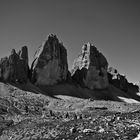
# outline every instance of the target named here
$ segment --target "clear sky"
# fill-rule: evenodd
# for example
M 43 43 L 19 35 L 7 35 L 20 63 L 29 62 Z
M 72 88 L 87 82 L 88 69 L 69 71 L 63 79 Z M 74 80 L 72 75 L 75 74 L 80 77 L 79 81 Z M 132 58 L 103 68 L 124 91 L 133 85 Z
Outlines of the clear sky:
M 17 51 L 22 45 L 27 45 L 29 49 L 30 63 L 33 59 L 34 52 L 46 37 L 48 34 L 53 33 L 57 35 L 67 49 L 68 57 L 69 68 L 70 70 L 74 59 L 78 55 L 81 50 L 82 45 L 88 42 L 92 43 L 105 55 L 109 63 L 109 66 L 112 66 L 117 69 L 121 73 L 126 75 L 129 81 L 136 82 L 140 81 L 140 0 L 0 0 L 0 57 L 8 56 L 12 48 L 15 48 Z

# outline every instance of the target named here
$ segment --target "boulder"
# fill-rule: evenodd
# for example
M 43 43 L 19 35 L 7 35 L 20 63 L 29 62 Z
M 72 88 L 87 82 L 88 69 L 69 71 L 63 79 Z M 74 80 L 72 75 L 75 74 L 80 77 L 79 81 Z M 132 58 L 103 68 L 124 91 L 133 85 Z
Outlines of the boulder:
M 108 87 L 108 77 L 107 73 L 108 63 L 106 59 L 103 54 L 98 51 L 96 47 L 89 43 L 87 44 L 86 44 L 82 47 L 82 51 L 80 55 L 75 59 L 73 64 L 72 71 L 71 76 L 72 74 L 72 78 L 78 85 L 79 83 L 82 87 L 86 87 L 90 89 L 103 89 Z
M 22 83 L 26 83 L 28 79 L 29 68 L 28 63 L 28 50 L 26 46 L 22 47 L 20 51 L 17 54 L 16 51 L 14 49 L 12 50 L 10 55 L 9 57 L 5 57 L 0 60 L 0 78 L 1 80 L 15 83 L 17 82 Z
M 59 42 L 58 38 L 54 35 L 50 34 L 47 39 L 39 48 L 35 55 L 35 58 L 32 64 L 31 69 L 32 76 L 31 77 L 31 81 L 36 85 L 42 85 L 40 86 L 49 85 L 53 85 L 67 80 L 68 70 L 67 56 L 67 52 L 65 48 L 62 43 Z

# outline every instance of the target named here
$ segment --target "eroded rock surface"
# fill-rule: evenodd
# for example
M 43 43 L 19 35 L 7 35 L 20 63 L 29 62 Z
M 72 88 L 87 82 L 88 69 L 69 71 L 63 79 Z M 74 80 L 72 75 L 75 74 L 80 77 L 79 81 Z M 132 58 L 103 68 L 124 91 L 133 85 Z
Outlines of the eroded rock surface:
M 17 82 L 22 83 L 26 83 L 28 79 L 29 68 L 28 63 L 28 50 L 26 46 L 25 46 L 23 47 L 22 47 L 20 51 L 17 54 L 16 51 L 13 49 L 11 52 L 10 56 L 8 57 L 2 58 L 0 61 L 0 79 L 4 81 L 15 82 L 13 83 Z
M 36 53 L 35 56 L 35 58 L 32 64 L 32 78 L 31 78 L 33 83 L 35 83 L 35 85 L 53 85 L 59 82 L 64 81 L 67 79 L 68 69 L 67 56 L 67 52 L 63 45 L 64 44 L 61 44 L 55 35 L 49 35 L 48 38 L 42 45 Z
M 82 51 L 80 55 L 75 59 L 72 70 L 72 77 L 74 81 L 75 81 L 82 86 L 87 87 L 90 89 L 103 89 L 107 87 L 108 87 L 108 78 L 107 73 L 108 63 L 106 59 L 103 55 L 103 54 L 98 51 L 96 47 L 88 43 L 89 44 L 85 44 L 82 48 Z

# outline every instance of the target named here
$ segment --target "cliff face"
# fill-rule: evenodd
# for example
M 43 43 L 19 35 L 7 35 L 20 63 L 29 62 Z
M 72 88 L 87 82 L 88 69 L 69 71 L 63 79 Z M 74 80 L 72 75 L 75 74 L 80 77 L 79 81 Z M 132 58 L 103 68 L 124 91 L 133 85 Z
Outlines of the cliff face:
M 65 81 L 67 79 L 68 69 L 67 56 L 67 52 L 63 45 L 61 44 L 55 35 L 49 35 L 48 38 L 42 45 L 37 52 L 36 52 L 34 61 L 33 61 L 31 69 L 32 73 L 31 79 L 34 84 L 35 82 L 35 85 L 53 85 L 59 82 Z
M 107 73 L 108 63 L 106 59 L 103 55 L 103 54 L 98 51 L 95 46 L 92 45 L 88 43 L 89 44 L 85 44 L 82 48 L 82 51 L 80 55 L 75 60 L 72 69 L 72 78 L 74 81 L 82 86 L 87 87 L 90 89 L 103 89 L 107 87 L 108 87 L 108 77 Z
M 28 79 L 29 70 L 28 61 L 28 50 L 26 46 L 22 47 L 20 51 L 17 54 L 16 51 L 13 49 L 11 52 L 10 56 L 8 57 L 2 58 L 0 61 L 0 79 L 2 80 L 16 83 L 17 82 L 22 83 L 26 83 Z

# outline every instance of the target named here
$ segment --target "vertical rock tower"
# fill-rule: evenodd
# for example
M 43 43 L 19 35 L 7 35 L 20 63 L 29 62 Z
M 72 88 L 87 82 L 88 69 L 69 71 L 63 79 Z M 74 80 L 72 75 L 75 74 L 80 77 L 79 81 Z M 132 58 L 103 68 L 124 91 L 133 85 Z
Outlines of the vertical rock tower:
M 35 58 L 32 64 L 31 69 L 32 74 L 31 79 L 32 82 L 36 85 L 53 85 L 58 83 L 59 82 L 65 81 L 67 79 L 68 69 L 67 56 L 67 52 L 63 44 L 61 44 L 56 36 L 57 35 L 50 34 L 47 39 L 38 50 L 37 52 L 36 50 Z
M 16 82 L 21 83 L 26 83 L 28 79 L 29 72 L 28 59 L 28 50 L 26 46 L 23 46 L 19 52 L 17 54 L 16 51 L 13 49 L 11 52 L 10 56 L 8 57 L 2 58 L 0 61 L 0 79 L 6 81 L 16 83 Z
M 98 51 L 97 48 L 89 43 L 87 43 L 82 47 L 82 51 L 80 55 L 74 61 L 72 69 L 72 78 L 76 83 L 81 85 L 82 87 L 86 87 L 90 89 L 102 89 L 107 88 L 109 84 L 108 82 L 108 78 L 107 73 L 108 63 L 106 59 L 103 55 L 103 54 Z

